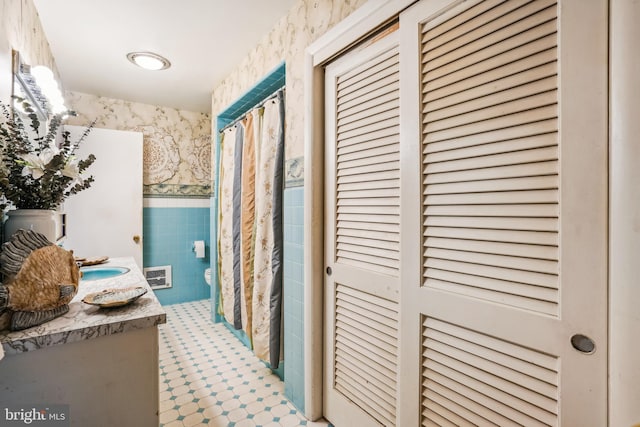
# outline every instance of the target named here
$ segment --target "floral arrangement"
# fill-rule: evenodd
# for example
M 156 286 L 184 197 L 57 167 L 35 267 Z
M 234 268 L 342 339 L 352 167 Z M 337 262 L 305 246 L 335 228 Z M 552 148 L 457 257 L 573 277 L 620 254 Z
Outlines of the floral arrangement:
M 19 113 L 15 107 L 9 107 L 0 101 L 0 197 L 0 210 L 12 205 L 19 209 L 56 209 L 68 197 L 90 187 L 94 180 L 93 175 L 83 179 L 82 174 L 95 160 L 93 153 L 83 160 L 76 159 L 74 153 L 81 142 L 86 138 L 93 126 L 92 123 L 76 142 L 72 142 L 68 131 L 61 132 L 61 143 L 57 143 L 57 137 L 64 115 L 59 113 L 52 117 L 46 134 L 40 135 L 40 121 L 32 105 L 22 98 L 15 98 L 24 114 Z

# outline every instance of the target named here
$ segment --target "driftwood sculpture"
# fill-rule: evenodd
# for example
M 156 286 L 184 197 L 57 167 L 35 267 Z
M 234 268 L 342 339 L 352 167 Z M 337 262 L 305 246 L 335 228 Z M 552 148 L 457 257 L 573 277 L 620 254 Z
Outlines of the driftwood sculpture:
M 73 253 L 51 243 L 42 234 L 29 230 L 19 230 L 11 236 L 10 240 L 2 245 L 0 253 L 0 271 L 4 276 L 3 283 L 0 287 L 0 314 L 7 310 L 11 311 L 10 329 L 14 331 L 24 329 L 42 324 L 68 312 L 70 302 L 77 292 L 80 276 L 80 272 L 74 258 Z

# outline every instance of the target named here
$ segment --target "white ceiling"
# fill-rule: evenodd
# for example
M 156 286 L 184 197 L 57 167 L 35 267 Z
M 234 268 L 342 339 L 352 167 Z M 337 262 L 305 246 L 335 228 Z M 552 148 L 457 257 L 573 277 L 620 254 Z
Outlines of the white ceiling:
M 193 111 L 210 112 L 212 89 L 220 83 L 290 8 L 296 0 L 35 0 L 35 4 L 61 76 L 63 85 L 68 90 Z M 127 60 L 126 54 L 132 51 L 151 51 L 165 56 L 173 64 L 169 70 L 149 71 L 136 67 Z

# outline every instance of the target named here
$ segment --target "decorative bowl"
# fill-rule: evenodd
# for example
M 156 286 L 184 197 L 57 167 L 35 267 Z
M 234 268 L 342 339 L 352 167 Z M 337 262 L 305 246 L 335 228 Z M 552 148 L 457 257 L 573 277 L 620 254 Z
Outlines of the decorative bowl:
M 148 291 L 143 287 L 133 287 L 129 288 L 122 288 L 106 289 L 100 292 L 88 294 L 81 300 L 86 304 L 95 305 L 104 308 L 120 307 L 131 303 L 146 293 Z

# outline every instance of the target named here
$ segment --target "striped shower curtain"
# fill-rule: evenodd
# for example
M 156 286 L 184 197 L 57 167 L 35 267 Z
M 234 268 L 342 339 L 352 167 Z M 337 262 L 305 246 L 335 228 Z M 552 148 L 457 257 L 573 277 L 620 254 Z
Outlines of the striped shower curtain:
M 236 125 L 222 132 L 220 149 L 218 257 L 220 296 L 219 313 L 237 329 L 243 329 L 251 341 L 255 354 L 274 368 L 278 368 L 281 354 L 283 241 L 282 230 L 283 158 L 284 154 L 284 111 L 283 94 L 281 90 L 275 98 L 249 113 Z

